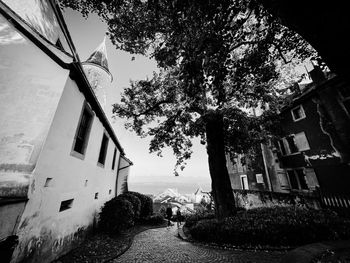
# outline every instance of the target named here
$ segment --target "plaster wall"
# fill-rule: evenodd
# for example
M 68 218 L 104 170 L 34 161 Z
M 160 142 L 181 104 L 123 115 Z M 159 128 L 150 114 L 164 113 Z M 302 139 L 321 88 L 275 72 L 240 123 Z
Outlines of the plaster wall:
M 3 2 L 9 7 L 22 19 L 28 24 L 37 32 L 53 44 L 56 44 L 57 40 L 59 39 L 66 52 L 70 52 L 70 50 L 59 24 L 52 6 L 49 0 L 0 0 Z
M 316 209 L 320 209 L 320 203 L 318 198 L 314 196 L 310 195 L 283 193 L 271 192 L 263 191 L 240 190 L 234 190 L 233 192 L 235 197 L 236 207 L 242 207 L 246 209 L 250 209 L 262 207 L 281 207 L 294 206 L 311 207 Z
M 63 69 L 54 62 L 43 52 L 30 41 L 21 35 L 5 18 L 0 15 L 0 128 L 0 197 L 26 197 L 32 172 L 34 169 L 50 126 L 66 80 L 68 75 L 68 71 Z
M 112 162 L 115 145 L 110 138 L 104 168 L 97 164 L 104 128 L 98 118 L 94 116 L 90 134 L 84 158 L 78 158 L 71 154 L 74 138 L 84 102 L 84 96 L 78 89 L 74 81 L 68 78 L 46 141 L 34 172 L 28 203 L 23 214 L 18 230 L 19 244 L 14 252 L 13 262 L 24 260 L 28 262 L 49 262 L 68 251 L 82 240 L 83 236 L 96 220 L 100 207 L 107 201 L 115 196 L 115 190 L 118 159 L 116 161 L 115 169 L 112 171 Z M 74 199 L 71 208 L 59 213 L 61 202 L 69 199 Z M 52 179 L 47 183 L 48 178 Z

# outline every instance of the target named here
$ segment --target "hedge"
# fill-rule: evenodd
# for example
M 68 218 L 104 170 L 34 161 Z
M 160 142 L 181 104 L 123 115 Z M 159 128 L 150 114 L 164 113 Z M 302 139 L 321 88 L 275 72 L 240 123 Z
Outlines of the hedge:
M 141 210 L 141 203 L 140 199 L 133 194 L 129 193 L 125 193 L 120 195 L 117 197 L 123 198 L 127 200 L 132 204 L 134 213 L 134 219 L 137 220 L 139 219 Z
M 140 218 L 145 218 L 153 214 L 153 200 L 149 197 L 140 193 L 136 192 L 135 192 L 129 191 L 131 192 L 127 192 L 127 193 L 134 195 L 140 199 L 141 203 Z
M 251 246 L 261 245 L 276 246 L 297 246 L 327 240 L 350 239 L 350 219 L 341 218 L 334 212 L 326 210 L 320 210 L 290 207 L 280 207 L 278 208 L 264 208 L 252 209 L 245 212 L 240 212 L 234 217 L 230 217 L 220 221 L 213 218 L 200 219 L 196 221 L 187 220 L 186 225 L 188 227 L 193 238 L 201 241 L 212 242 L 227 244 Z
M 124 198 L 119 197 L 115 197 L 105 203 L 101 210 L 100 214 L 100 219 L 99 226 L 102 231 L 112 233 L 118 233 L 121 231 L 131 227 L 134 225 L 134 216 L 133 205 L 129 201 Z

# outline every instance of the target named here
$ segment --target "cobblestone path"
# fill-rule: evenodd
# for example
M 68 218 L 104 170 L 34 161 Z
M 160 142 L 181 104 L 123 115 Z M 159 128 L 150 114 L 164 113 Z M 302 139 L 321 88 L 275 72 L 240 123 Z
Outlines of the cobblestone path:
M 136 236 L 132 245 L 129 250 L 119 257 L 111 261 L 115 263 L 121 262 L 125 263 L 134 262 L 141 263 L 174 262 L 182 262 L 187 263 L 198 262 L 202 263 L 221 262 L 250 263 L 257 262 L 268 263 L 279 262 L 281 258 L 286 252 L 275 251 L 277 252 L 252 251 L 230 250 L 224 250 L 204 247 L 183 241 L 177 237 L 177 230 L 175 226 L 169 229 L 165 228 L 153 229 L 143 232 Z

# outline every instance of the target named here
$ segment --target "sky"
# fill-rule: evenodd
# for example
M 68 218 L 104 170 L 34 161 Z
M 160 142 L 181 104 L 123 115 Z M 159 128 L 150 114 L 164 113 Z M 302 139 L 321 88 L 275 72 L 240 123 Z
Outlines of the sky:
M 130 169 L 129 184 L 130 190 L 137 191 L 148 194 L 157 194 L 168 188 L 176 188 L 181 194 L 192 193 L 200 186 L 206 191 L 210 191 L 210 180 L 207 156 L 205 146 L 200 144 L 198 139 L 193 141 L 193 154 L 186 167 L 180 174 L 180 176 L 175 177 L 173 173 L 174 166 L 176 161 L 170 149 L 164 150 L 163 157 L 158 157 L 155 153 L 150 154 L 148 148 L 150 138 L 140 139 L 135 133 L 125 130 L 123 123 L 124 120 L 119 119 L 110 121 L 121 144 L 125 151 L 126 155 L 134 164 Z M 112 104 L 120 101 L 120 95 L 124 88 L 129 86 L 130 80 L 138 80 L 152 77 L 153 71 L 157 71 L 157 66 L 155 61 L 143 56 L 135 56 L 135 60 L 131 60 L 133 55 L 116 49 L 107 37 L 106 44 L 108 56 L 109 69 L 113 77 L 112 85 L 107 90 L 107 101 L 106 114 L 111 120 L 112 111 Z M 102 41 L 105 35 L 107 26 L 99 20 L 96 15 L 90 15 L 88 19 L 83 18 L 81 14 L 67 8 L 63 13 L 70 33 L 81 61 L 85 61 Z

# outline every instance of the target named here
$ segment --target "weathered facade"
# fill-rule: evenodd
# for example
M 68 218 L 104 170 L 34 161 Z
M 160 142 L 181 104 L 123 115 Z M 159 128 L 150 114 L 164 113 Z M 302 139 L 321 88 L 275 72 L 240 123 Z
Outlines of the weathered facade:
M 350 193 L 349 187 L 350 181 L 350 168 L 348 155 L 349 151 L 347 144 L 350 138 L 350 133 L 346 133 L 350 126 L 350 88 L 347 83 L 340 78 L 331 74 L 326 75 L 316 66 L 313 70 L 309 72 L 313 82 L 303 87 L 294 86 L 294 94 L 287 98 L 288 103 L 281 111 L 283 135 L 280 140 L 261 146 L 261 158 L 256 159 L 260 166 L 264 165 L 264 170 L 256 171 L 241 163 L 239 157 L 234 166 L 229 163 L 228 167 L 232 174 L 231 181 L 234 189 L 267 190 L 275 192 L 298 192 L 307 194 L 319 189 L 322 193 L 341 196 L 339 203 L 350 207 L 350 202 L 347 198 Z M 256 188 L 257 178 L 248 174 L 257 174 L 257 171 L 263 175 L 262 186 L 270 186 L 262 188 Z
M 228 156 L 226 157 L 227 161 L 227 166 L 231 182 L 232 189 L 253 190 L 258 190 L 262 191 L 270 189 L 270 182 L 265 169 L 263 160 L 263 156 L 260 147 L 255 150 L 254 160 L 247 155 L 243 154 L 238 154 L 232 159 Z
M 98 49 L 100 60 L 89 64 L 88 71 L 80 61 L 58 6 L 54 0 L 0 0 L 0 7 L 0 189 L 0 251 L 5 254 L 6 260 L 12 258 L 12 262 L 49 262 L 66 252 L 80 242 L 96 221 L 99 210 L 104 203 L 127 188 L 128 170 L 132 162 L 128 160 L 103 110 L 100 93 L 94 93 L 97 84 L 99 89 L 112 80 L 106 61 L 106 55 L 103 50 Z
M 346 137 L 350 138 L 350 134 L 340 135 L 340 133 L 349 129 L 350 123 L 350 87 L 338 77 L 334 76 L 329 76 L 329 78 L 314 78 L 314 82 L 308 86 L 293 98 L 290 104 L 282 110 L 281 114 L 282 118 L 282 125 L 285 136 L 275 144 L 275 150 L 281 167 L 286 171 L 285 175 L 289 184 L 290 189 L 302 191 L 313 191 L 317 187 L 323 192 L 337 194 L 350 194 L 348 186 L 350 182 L 350 166 L 347 158 L 343 158 L 350 149 L 345 149 L 342 140 Z

